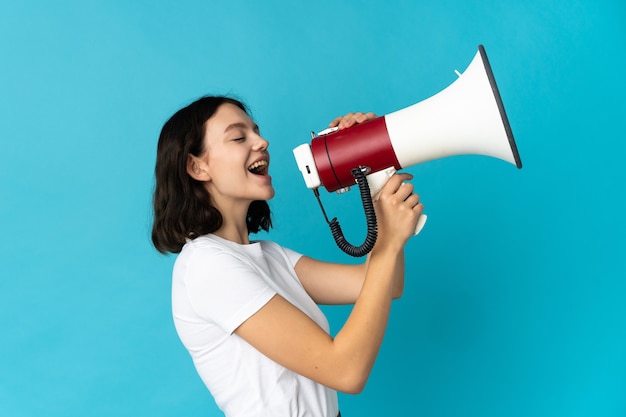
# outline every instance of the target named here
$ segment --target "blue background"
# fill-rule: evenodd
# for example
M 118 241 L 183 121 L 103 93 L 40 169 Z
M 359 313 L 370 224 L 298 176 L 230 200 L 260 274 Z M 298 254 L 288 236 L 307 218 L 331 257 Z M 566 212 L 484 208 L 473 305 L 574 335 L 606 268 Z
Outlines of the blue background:
M 345 416 L 626 416 L 626 254 L 624 204 L 626 5 L 619 0 L 402 1 L 226 2 L 190 0 L 168 1 L 5 1 L 0 2 L 0 257 L 0 416 L 221 416 L 201 382 L 173 329 L 169 304 L 172 258 L 156 254 L 149 241 L 155 148 L 160 127 L 175 110 L 205 93 L 228 93 L 244 98 L 271 144 L 275 226 L 270 238 L 294 249 L 325 260 L 353 262 L 336 248 L 316 203 L 297 170 L 291 151 L 338 115 L 356 109 L 386 114 L 427 98 L 449 85 L 471 60 L 479 43 L 486 47 L 524 163 L 522 171 L 500 160 L 477 156 L 447 158 L 408 168 L 430 216 L 427 227 L 408 244 L 406 295 L 395 303 L 386 339 L 365 391 L 358 396 L 340 395 L 340 406 Z M 338 216 L 351 240 L 360 241 L 364 227 L 356 190 L 344 196 L 322 192 L 330 214 Z M 325 308 L 336 332 L 349 311 L 347 307 Z

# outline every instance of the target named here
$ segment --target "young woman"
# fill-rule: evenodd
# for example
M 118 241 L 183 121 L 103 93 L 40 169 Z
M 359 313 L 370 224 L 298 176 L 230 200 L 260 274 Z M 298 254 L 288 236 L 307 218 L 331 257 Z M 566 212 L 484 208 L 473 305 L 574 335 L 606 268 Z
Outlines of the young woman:
M 371 371 L 385 332 L 392 300 L 402 294 L 404 282 L 404 245 L 412 234 L 423 208 L 407 174 L 397 174 L 388 181 L 375 204 L 378 223 L 378 241 L 362 265 L 345 265 L 323 262 L 301 255 L 270 241 L 251 241 L 248 235 L 272 227 L 268 202 L 274 195 L 269 169 L 268 143 L 242 103 L 227 97 L 203 97 L 175 113 L 165 124 L 159 138 L 155 174 L 153 243 L 160 252 L 178 253 L 173 272 L 172 299 L 174 322 L 180 338 L 192 357 L 196 369 L 222 411 L 229 417 L 271 416 L 276 417 L 314 416 L 333 417 L 339 415 L 336 392 L 357 393 L 362 390 Z M 351 314 L 335 337 L 330 336 L 328 323 L 317 304 L 354 304 Z M 330 127 L 346 128 L 376 117 L 371 113 L 350 113 L 331 121 Z

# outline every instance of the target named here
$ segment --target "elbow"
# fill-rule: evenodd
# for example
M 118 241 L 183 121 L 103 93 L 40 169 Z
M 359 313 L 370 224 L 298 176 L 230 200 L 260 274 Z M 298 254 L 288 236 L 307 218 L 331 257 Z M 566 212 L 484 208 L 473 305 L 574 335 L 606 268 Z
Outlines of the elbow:
M 404 290 L 404 288 L 402 287 L 400 288 L 395 288 L 393 292 L 392 297 L 394 299 L 398 299 L 402 297 Z
M 348 394 L 360 394 L 364 390 L 369 374 L 366 374 L 358 372 L 354 372 L 353 375 L 346 375 L 341 381 L 335 389 L 343 393 Z
M 351 394 L 355 395 L 361 393 L 365 387 L 366 383 L 366 381 L 361 381 L 363 382 L 359 382 L 347 384 L 343 385 L 338 391 L 339 391 L 346 394 Z

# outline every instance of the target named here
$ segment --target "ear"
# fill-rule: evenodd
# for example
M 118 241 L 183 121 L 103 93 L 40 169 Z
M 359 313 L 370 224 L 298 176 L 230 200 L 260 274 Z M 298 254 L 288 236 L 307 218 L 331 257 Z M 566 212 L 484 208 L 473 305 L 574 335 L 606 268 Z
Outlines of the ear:
M 199 157 L 189 154 L 188 156 L 186 169 L 188 174 L 193 178 L 199 181 L 205 182 L 210 180 L 211 178 L 208 172 L 208 165 L 206 161 Z

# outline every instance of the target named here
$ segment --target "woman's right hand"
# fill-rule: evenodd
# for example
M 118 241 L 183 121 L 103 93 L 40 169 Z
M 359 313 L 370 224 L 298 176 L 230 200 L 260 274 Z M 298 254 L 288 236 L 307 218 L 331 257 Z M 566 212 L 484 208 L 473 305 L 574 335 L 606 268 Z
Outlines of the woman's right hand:
M 400 249 L 405 245 L 409 238 L 414 235 L 418 219 L 422 213 L 424 208 L 420 201 L 419 195 L 414 192 L 414 186 L 409 181 L 414 177 L 406 173 L 397 173 L 390 178 L 380 192 L 377 199 L 374 203 L 378 224 L 378 237 L 376 246 L 383 246 L 390 245 L 396 249 Z

